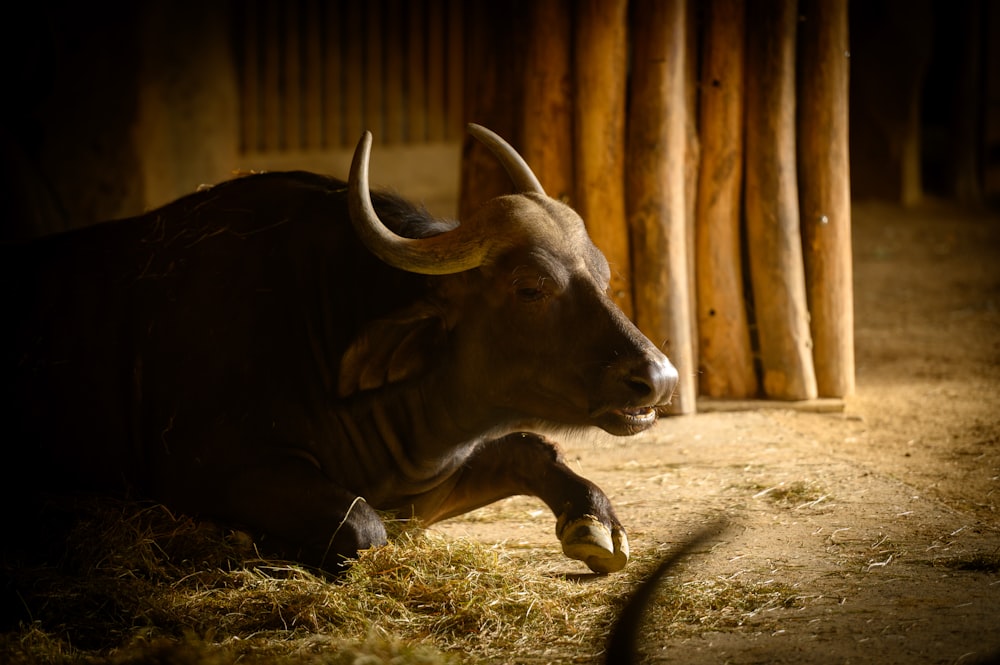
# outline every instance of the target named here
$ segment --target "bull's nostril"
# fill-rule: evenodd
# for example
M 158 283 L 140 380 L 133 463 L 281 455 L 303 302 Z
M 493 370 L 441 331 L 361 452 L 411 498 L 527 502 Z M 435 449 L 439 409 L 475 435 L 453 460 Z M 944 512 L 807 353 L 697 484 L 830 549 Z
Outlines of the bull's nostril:
M 635 400 L 645 403 L 657 403 L 668 400 L 676 387 L 678 380 L 678 375 L 676 370 L 668 360 L 665 359 L 661 362 L 649 362 L 635 368 L 624 378 L 624 382 Z
M 625 381 L 636 397 L 641 398 L 646 398 L 650 396 L 654 393 L 654 389 L 650 382 L 644 378 L 636 377 L 631 377 Z

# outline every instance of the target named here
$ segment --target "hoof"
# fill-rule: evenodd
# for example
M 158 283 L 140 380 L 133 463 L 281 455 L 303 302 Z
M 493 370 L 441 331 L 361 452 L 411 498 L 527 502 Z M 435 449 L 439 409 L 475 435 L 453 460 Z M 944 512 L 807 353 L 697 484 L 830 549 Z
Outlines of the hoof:
M 627 536 L 620 526 L 610 530 L 593 516 L 586 516 L 565 524 L 565 518 L 560 518 L 557 529 L 564 554 L 570 558 L 582 561 L 593 571 L 599 573 L 611 573 L 623 569 L 629 559 L 629 550 Z

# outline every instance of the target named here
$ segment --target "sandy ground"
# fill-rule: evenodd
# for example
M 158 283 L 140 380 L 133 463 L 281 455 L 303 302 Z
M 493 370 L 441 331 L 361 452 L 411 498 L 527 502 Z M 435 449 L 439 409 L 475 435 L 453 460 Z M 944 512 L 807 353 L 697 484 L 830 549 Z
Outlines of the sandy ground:
M 629 533 L 635 559 L 657 555 L 718 514 L 731 525 L 690 560 L 667 585 L 734 583 L 786 589 L 784 601 L 721 625 L 710 620 L 679 631 L 655 611 L 643 631 L 647 662 L 724 663 L 972 663 L 1000 657 L 1000 266 L 1000 217 L 932 202 L 912 211 L 881 204 L 859 204 L 854 211 L 855 246 L 857 390 L 841 412 L 820 413 L 781 408 L 708 413 L 665 420 L 650 432 L 628 440 L 597 435 L 563 444 L 580 471 L 606 489 Z M 537 501 L 518 497 L 435 527 L 443 533 L 500 542 L 562 572 L 584 572 L 558 557 L 552 518 Z M 726 606 L 710 610 L 724 618 Z

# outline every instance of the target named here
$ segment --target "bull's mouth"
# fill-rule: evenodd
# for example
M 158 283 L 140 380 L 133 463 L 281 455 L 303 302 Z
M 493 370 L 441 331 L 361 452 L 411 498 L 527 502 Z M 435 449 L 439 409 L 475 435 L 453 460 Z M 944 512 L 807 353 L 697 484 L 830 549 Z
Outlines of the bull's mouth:
M 635 434 L 647 430 L 655 424 L 658 416 L 656 406 L 642 406 L 640 407 L 625 407 L 606 411 L 599 419 L 599 426 L 609 433 L 622 436 Z

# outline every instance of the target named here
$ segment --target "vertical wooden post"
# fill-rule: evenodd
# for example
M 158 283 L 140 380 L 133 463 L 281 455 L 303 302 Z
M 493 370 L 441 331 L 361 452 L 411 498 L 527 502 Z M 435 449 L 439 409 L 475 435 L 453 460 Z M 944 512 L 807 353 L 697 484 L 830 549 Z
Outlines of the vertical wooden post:
M 370 129 L 373 133 L 373 140 L 377 143 L 386 143 L 386 134 L 382 122 L 384 118 L 383 81 L 383 52 L 382 47 L 384 43 L 381 4 L 377 2 L 364 3 L 364 24 L 364 38 L 362 39 L 364 59 L 355 63 L 363 63 L 364 76 L 359 94 L 363 97 L 362 114 L 363 122 L 362 131 Z
M 747 76 L 754 83 L 747 88 L 746 165 L 746 214 L 752 286 L 765 394 L 771 398 L 791 400 L 814 399 L 817 395 L 805 286 L 796 176 L 795 115 L 795 46 L 797 11 L 795 0 L 759 0 L 748 2 L 748 27 Z
M 428 20 L 427 49 L 428 67 L 425 80 L 427 88 L 428 108 L 428 139 L 432 142 L 439 142 L 444 140 L 446 132 L 445 116 L 446 110 L 445 92 L 446 88 L 445 67 L 447 52 L 445 24 L 446 14 L 443 0 L 428 0 Z
M 260 67 L 262 93 L 261 106 L 261 126 L 259 150 L 281 150 L 280 83 L 280 11 L 277 5 L 268 4 L 265 8 L 263 15 L 258 17 L 262 22 L 261 36 L 263 41 L 262 61 Z
M 741 249 L 741 198 L 743 171 L 744 115 L 745 8 L 743 0 L 715 0 L 708 5 L 702 59 L 702 76 L 700 118 L 702 145 L 697 203 L 696 253 L 697 311 L 699 350 L 700 392 L 707 396 L 739 399 L 754 396 L 757 390 L 745 301 Z
M 280 41 L 281 49 L 282 70 L 280 76 L 282 83 L 280 127 L 280 145 L 283 150 L 298 150 L 302 149 L 301 130 L 302 98 L 301 61 L 299 51 L 300 30 L 299 28 L 300 20 L 297 3 L 288 3 L 282 6 L 282 33 Z
M 536 175 L 549 196 L 572 203 L 573 177 L 573 113 L 571 59 L 572 43 L 571 7 L 568 0 L 537 0 L 528 7 L 528 31 L 524 77 L 524 103 L 522 109 L 523 149 L 521 153 Z
M 465 96 L 464 109 L 468 121 L 484 125 L 497 133 L 516 146 L 518 142 L 515 133 L 516 118 L 520 118 L 521 99 L 516 93 L 513 76 L 519 71 L 518 48 L 511 48 L 514 14 L 510 2 L 496 1 L 488 3 L 469 3 L 462 17 L 465 22 L 466 50 L 463 91 Z M 466 134 L 463 142 L 459 210 L 459 219 L 465 219 L 487 200 L 511 192 L 510 179 L 498 161 L 477 141 Z
M 446 140 L 452 141 L 461 139 L 465 135 L 463 82 L 463 55 L 464 41 L 463 18 L 463 3 L 459 0 L 452 0 L 449 4 L 448 10 L 447 81 L 447 109 Z
M 636 315 L 637 324 L 654 343 L 661 344 L 679 371 L 681 379 L 671 409 L 675 413 L 692 413 L 696 407 L 697 384 L 693 364 L 690 291 L 689 287 L 685 156 L 687 148 L 686 59 L 686 0 L 638 0 L 633 7 L 633 47 L 627 169 L 629 224 L 632 232 Z
M 403 24 L 404 12 L 403 0 L 390 0 L 385 4 L 384 24 L 383 28 L 385 36 L 384 41 L 384 121 L 385 143 L 397 145 L 404 142 L 406 118 L 405 63 L 405 55 L 403 51 L 405 28 Z
M 854 359 L 851 224 L 848 142 L 848 33 L 847 4 L 839 0 L 804 0 L 801 7 L 804 20 L 801 24 L 798 122 L 799 136 L 799 178 L 804 255 L 818 394 L 824 397 L 844 397 L 854 391 Z
M 244 14 L 243 38 L 244 42 L 242 76 L 242 97 L 240 105 L 241 131 L 241 149 L 243 153 L 259 151 L 260 146 L 260 134 L 259 115 L 261 91 L 259 87 L 260 71 L 259 55 L 261 30 L 260 21 L 255 3 L 246 3 L 243 8 Z
M 631 264 L 625 208 L 624 178 L 625 160 L 625 106 L 627 63 L 627 0 L 579 0 L 574 6 L 576 11 L 575 58 L 576 119 L 575 134 L 576 193 L 573 204 L 585 221 L 595 243 L 606 255 L 612 270 L 611 295 L 628 316 L 632 316 L 632 297 L 629 279 Z
M 427 59 L 426 36 L 428 31 L 423 3 L 410 2 L 408 8 L 408 37 L 406 63 L 407 61 L 407 91 L 409 102 L 407 132 L 407 142 L 412 143 L 421 143 L 427 140 L 428 132 L 426 73 L 427 69 Z
M 323 89 L 323 97 L 324 147 L 328 149 L 338 149 L 349 140 L 355 140 L 359 137 L 344 138 L 344 88 L 343 79 L 344 59 L 342 54 L 343 44 L 341 37 L 343 25 L 343 19 L 339 10 L 339 5 L 332 3 L 326 9 L 325 21 L 328 40 L 325 46 L 323 69 L 324 84 Z M 248 7 L 254 3 L 245 3 Z
M 345 66 L 343 85 L 343 93 L 344 114 L 343 129 L 346 145 L 355 144 L 364 130 L 374 128 L 365 126 L 363 95 L 364 86 L 363 71 L 359 63 L 364 63 L 364 39 L 348 38 L 344 54 Z M 343 5 L 345 9 L 344 24 L 344 33 L 360 30 L 364 23 L 363 4 L 348 2 Z
M 321 8 L 318 0 L 309 0 L 303 8 L 305 16 L 301 37 L 304 43 L 303 54 L 303 116 L 304 128 L 302 133 L 304 149 L 318 150 L 322 148 L 323 108 L 322 92 L 323 88 L 322 69 L 322 33 Z
M 687 314 L 691 329 L 690 334 L 692 353 L 691 367 L 699 368 L 698 327 L 696 306 L 697 300 L 696 251 L 695 244 L 698 182 L 701 157 L 701 139 L 698 132 L 699 48 L 701 41 L 699 26 L 698 10 L 699 4 L 694 0 L 685 0 L 686 4 L 685 93 L 685 132 L 686 136 L 685 149 L 685 217 L 686 221 L 685 240 L 687 248 L 688 289 L 690 306 Z M 698 394 L 697 378 L 695 384 L 695 394 Z

